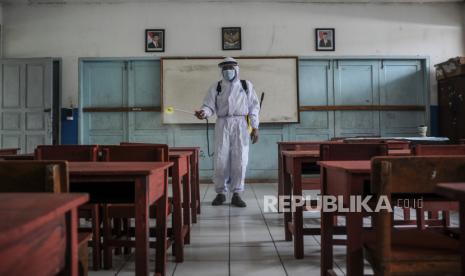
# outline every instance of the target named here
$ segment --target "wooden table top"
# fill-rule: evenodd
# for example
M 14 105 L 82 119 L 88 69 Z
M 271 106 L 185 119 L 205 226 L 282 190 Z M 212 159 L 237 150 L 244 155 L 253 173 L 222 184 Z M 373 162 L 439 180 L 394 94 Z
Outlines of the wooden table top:
M 167 169 L 174 164 L 171 162 L 69 162 L 69 170 L 70 176 L 81 175 L 149 175 L 156 171 L 161 170 Z
M 171 147 L 169 148 L 170 152 L 171 150 L 176 151 L 191 150 L 200 150 L 200 147 L 196 147 L 195 146 L 191 147 Z
M 186 156 L 191 156 L 192 154 L 192 152 L 190 151 L 170 151 L 169 153 L 169 157 L 172 158 L 178 158 Z
M 21 149 L 19 148 L 0 148 L 0 152 L 7 151 L 18 151 Z
M 319 157 L 320 153 L 319 154 L 319 150 L 291 150 L 287 151 L 282 151 L 282 155 L 289 157 Z M 391 156 L 408 156 L 412 155 L 410 149 L 391 149 L 393 150 L 388 150 L 388 154 Z
M 277 144 L 280 145 L 287 145 L 304 144 L 316 144 L 327 143 L 331 141 L 278 141 Z
M 34 154 L 29 153 L 27 154 L 14 154 L 0 155 L 0 158 L 6 160 L 33 160 L 34 158 Z
M 463 182 L 458 182 L 456 183 L 439 183 L 436 188 L 436 192 L 439 194 L 449 198 L 458 200 L 463 201 L 465 200 L 465 183 Z
M 349 173 L 370 173 L 371 171 L 371 161 L 369 160 L 365 160 L 361 161 L 321 161 L 317 163 L 322 167 L 334 169 L 338 169 L 343 170 Z
M 411 150 L 409 149 L 389 149 L 388 152 L 389 155 L 394 156 L 408 156 L 412 154 Z
M 67 193 L 62 194 L 42 193 L 4 193 L 0 195 L 0 244 L 19 238 L 40 226 L 62 215 L 73 208 L 77 207 L 87 202 L 89 198 L 87 194 Z
M 295 158 L 302 157 L 319 157 L 320 153 L 319 154 L 319 150 L 295 150 L 293 151 L 282 151 L 282 154 L 287 157 L 291 157 Z

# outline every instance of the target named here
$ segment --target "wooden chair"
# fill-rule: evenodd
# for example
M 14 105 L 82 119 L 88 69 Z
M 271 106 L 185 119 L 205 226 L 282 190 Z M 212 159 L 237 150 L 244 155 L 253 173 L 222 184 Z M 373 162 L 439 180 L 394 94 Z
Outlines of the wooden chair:
M 382 209 L 379 213 L 374 212 L 374 231 L 364 233 L 364 247 L 366 251 L 366 257 L 372 266 L 376 275 L 388 276 L 393 275 L 461 275 L 459 241 L 436 229 L 404 228 L 393 228 L 392 213 Z M 465 156 L 455 157 L 439 157 L 426 156 L 422 157 L 378 157 L 372 160 L 371 192 L 379 199 L 382 195 L 394 203 L 398 199 L 415 199 L 426 198 L 440 201 L 445 199 L 435 195 L 436 183 L 445 182 L 463 181 L 465 177 Z
M 451 155 L 465 155 L 465 145 L 417 145 L 414 149 L 413 151 L 415 155 L 420 156 L 424 156 L 428 155 L 430 156 Z
M 200 188 L 200 183 L 199 176 L 200 178 L 199 165 L 199 147 L 170 147 L 168 152 L 183 152 L 187 151 L 192 153 L 190 160 L 190 172 L 191 172 L 190 176 L 191 182 L 190 181 L 191 187 L 191 201 L 190 199 L 191 204 L 190 209 L 191 207 L 191 213 L 192 223 L 197 223 L 197 215 L 199 215 L 201 211 Z M 122 142 L 121 141 L 120 145 L 138 145 L 159 146 L 163 146 L 166 144 L 144 143 Z M 171 169 L 170 174 L 171 176 Z
M 98 147 L 95 145 L 41 145 L 36 148 L 34 153 L 36 160 L 64 160 L 78 162 L 80 161 L 85 162 L 93 162 L 98 161 Z
M 190 209 L 191 207 L 191 213 L 192 223 L 197 223 L 197 216 L 200 215 L 201 209 L 200 189 L 199 170 L 199 162 L 200 148 L 196 147 L 172 147 L 168 150 L 171 152 L 185 152 L 187 151 L 192 153 L 190 160 L 190 173 L 191 195 L 191 201 L 190 199 L 191 204 Z
M 69 192 L 69 182 L 68 165 L 66 161 L 0 161 L 0 179 L 2 179 L 0 183 L 0 193 L 65 193 Z M 88 262 L 87 241 L 91 238 L 91 234 L 86 232 L 80 232 L 78 238 L 79 248 L 79 275 L 86 276 L 88 273 Z
M 440 202 L 425 202 L 425 207 L 421 210 L 416 208 L 417 218 L 417 222 L 418 227 L 423 228 L 427 226 L 437 226 L 446 227 L 450 225 L 450 211 L 458 209 L 458 205 L 454 203 L 455 204 Z M 416 145 L 413 151 L 415 156 L 450 156 L 465 155 L 465 145 Z M 442 214 L 442 220 L 438 220 L 438 214 L 440 211 Z M 425 220 L 424 212 L 428 212 L 428 218 L 429 219 Z
M 125 252 L 128 253 L 128 247 L 134 247 L 134 241 L 130 240 L 133 230 L 129 226 L 129 219 L 134 218 L 134 204 L 107 204 L 104 208 L 104 255 L 105 267 L 109 268 L 111 261 L 111 249 L 121 245 L 126 248 Z M 103 161 L 120 162 L 129 162 L 133 161 L 144 162 L 166 162 L 169 158 L 168 146 L 164 144 L 156 145 L 142 145 L 137 145 L 106 146 L 102 148 L 103 156 Z M 172 189 L 173 197 L 169 200 L 173 203 L 172 210 L 173 215 L 172 219 L 173 227 L 169 230 L 174 237 L 173 254 L 182 254 L 183 250 L 179 248 L 184 246 L 184 239 L 185 235 L 182 228 L 182 207 L 181 202 L 182 187 L 173 184 Z M 117 223 L 113 225 L 115 231 L 111 231 L 111 219 L 114 222 L 123 219 L 122 223 Z M 151 208 L 151 217 L 154 218 L 155 210 Z M 112 232 L 115 232 L 114 236 Z
M 321 144 L 320 147 L 320 161 L 334 161 L 369 160 L 376 156 L 388 156 L 388 144 L 380 142 L 378 143 L 374 143 L 343 143 L 335 144 L 331 143 Z M 335 222 L 337 225 L 337 216 L 335 216 Z
M 305 190 L 319 190 L 320 188 L 320 180 L 319 176 L 317 177 L 303 177 L 302 180 L 302 189 Z M 304 175 L 319 175 L 320 171 L 320 167 L 316 163 L 312 164 L 308 164 L 306 163 L 302 165 L 302 171 Z M 293 150 L 300 151 L 312 150 L 319 151 L 321 141 L 320 143 L 314 142 L 316 143 L 308 144 L 309 143 L 303 144 L 296 144 Z
M 35 160 L 62 160 L 78 162 L 94 162 L 98 161 L 98 147 L 95 145 L 39 145 L 34 152 Z M 99 270 L 101 266 L 101 250 L 100 239 L 101 235 L 100 230 L 100 206 L 97 204 L 87 204 L 80 207 L 78 213 L 79 218 L 91 219 L 92 228 L 81 227 L 80 231 L 92 231 L 93 239 L 91 243 L 93 258 L 93 270 Z

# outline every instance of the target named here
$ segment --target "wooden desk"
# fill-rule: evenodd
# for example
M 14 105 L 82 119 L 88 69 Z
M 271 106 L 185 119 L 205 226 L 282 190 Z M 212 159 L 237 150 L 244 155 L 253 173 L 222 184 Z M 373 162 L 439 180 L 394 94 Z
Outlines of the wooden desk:
M 63 270 L 65 275 L 78 276 L 78 227 L 77 208 L 88 200 L 88 195 L 78 194 L 12 193 L 5 193 L 0 195 L 0 275 L 54 275 Z
M 319 150 L 314 150 L 312 151 L 283 151 L 282 154 L 284 160 L 283 163 L 283 187 L 282 196 L 302 196 L 302 164 L 307 163 L 316 163 L 319 159 Z M 303 217 L 303 207 L 300 206 L 296 208 L 295 213 L 293 213 L 288 210 L 284 212 L 284 228 L 286 241 L 291 241 L 294 235 L 294 256 L 299 259 L 304 257 L 304 240 Z
M 185 151 L 177 151 L 175 152 L 169 152 L 169 160 L 174 163 L 172 170 L 172 181 L 173 195 L 175 192 L 180 195 L 182 190 L 182 203 L 180 197 L 173 197 L 173 227 L 176 257 L 176 262 L 183 262 L 183 250 L 184 244 L 190 244 L 190 199 L 191 195 L 190 188 L 190 157 L 193 152 Z
M 282 152 L 285 151 L 295 150 L 298 146 L 314 145 L 317 146 L 323 142 L 319 141 L 296 141 L 288 142 L 290 141 L 286 142 L 278 142 L 278 192 L 278 196 L 283 195 L 284 187 L 283 185 L 284 181 L 284 158 Z
M 34 160 L 34 154 L 10 154 L 8 155 L 0 155 L 0 160 Z
M 391 156 L 408 156 L 412 155 L 412 153 L 410 149 L 389 149 L 388 151 L 388 155 Z
M 318 146 L 323 143 L 342 143 L 342 141 L 293 141 L 291 142 L 278 142 L 278 196 L 283 195 L 284 187 L 284 162 L 283 152 L 286 151 L 296 150 L 298 146 L 305 147 L 313 145 Z M 389 149 L 389 155 L 398 156 L 402 156 L 411 155 L 411 149 Z
M 462 258 L 461 257 L 462 276 L 465 272 L 465 183 L 440 183 L 437 185 L 436 192 L 439 194 L 448 198 L 459 201 L 459 206 L 460 211 L 459 215 L 460 233 L 460 246 Z
M 349 196 L 354 195 L 363 195 L 363 190 L 364 182 L 370 180 L 371 169 L 371 165 L 370 161 L 323 161 L 319 163 L 322 171 L 321 182 L 321 195 L 332 195 L 337 196 L 342 195 L 344 199 L 344 207 L 348 207 Z M 363 242 L 361 233 L 363 229 L 363 214 L 360 212 L 350 212 L 346 214 L 346 227 L 347 237 L 346 258 L 347 270 L 346 275 L 363 275 Z M 334 213 L 328 212 L 321 212 L 321 267 L 322 275 L 326 275 L 326 271 L 333 268 L 333 238 L 334 228 L 333 221 Z
M 2 148 L 4 149 L 0 149 L 0 155 L 16 155 L 17 153 L 20 149 L 18 148 Z
M 135 262 L 136 268 L 135 274 L 139 276 L 149 274 L 149 207 L 152 203 L 156 203 L 157 208 L 156 217 L 157 231 L 156 236 L 157 241 L 156 246 L 156 262 L 155 271 L 156 275 L 165 275 L 166 265 L 166 255 L 167 235 L 166 220 L 168 204 L 167 187 L 168 169 L 174 164 L 170 162 L 69 162 L 70 184 L 70 191 L 89 192 L 91 203 L 131 203 L 135 204 L 135 214 L 136 258 Z
M 168 149 L 171 152 L 187 151 L 193 153 L 190 157 L 190 168 L 191 174 L 190 178 L 191 188 L 191 218 L 193 223 L 197 223 L 197 215 L 201 213 L 200 187 L 199 176 L 199 165 L 200 147 L 172 147 Z

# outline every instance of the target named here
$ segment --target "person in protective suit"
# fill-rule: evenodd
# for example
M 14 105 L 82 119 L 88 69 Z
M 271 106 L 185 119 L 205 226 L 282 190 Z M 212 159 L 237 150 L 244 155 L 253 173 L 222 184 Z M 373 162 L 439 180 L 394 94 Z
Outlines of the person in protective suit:
M 246 207 L 246 203 L 241 199 L 240 195 L 244 190 L 244 182 L 248 160 L 249 144 L 249 138 L 254 143 L 258 142 L 259 134 L 259 117 L 260 105 L 255 91 L 251 82 L 239 79 L 239 67 L 236 60 L 228 57 L 218 65 L 221 70 L 222 79 L 211 86 L 203 102 L 201 109 L 194 112 L 198 119 L 204 119 L 213 116 L 215 113 L 217 117 L 215 128 L 215 142 L 214 175 L 213 179 L 217 195 L 211 204 L 215 206 L 222 205 L 226 200 L 225 194 L 228 190 L 233 192 L 231 204 L 238 207 Z M 248 119 L 252 128 L 252 131 L 249 135 L 248 128 Z

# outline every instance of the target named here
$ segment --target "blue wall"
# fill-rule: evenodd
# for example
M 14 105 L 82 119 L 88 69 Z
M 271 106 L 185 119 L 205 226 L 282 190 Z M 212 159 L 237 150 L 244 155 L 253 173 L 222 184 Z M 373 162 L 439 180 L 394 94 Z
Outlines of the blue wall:
M 338 105 L 424 105 L 429 97 L 425 71 L 425 61 L 420 59 L 299 59 L 299 94 L 301 106 Z M 422 111 L 350 111 L 310 111 L 300 112 L 300 124 L 284 124 L 262 125 L 260 130 L 261 138 L 260 143 L 251 146 L 247 178 L 275 178 L 277 174 L 277 141 L 327 140 L 334 137 L 378 135 L 385 136 L 416 136 L 417 126 L 426 123 L 427 113 Z M 80 119 L 81 136 L 79 142 L 85 144 L 117 144 L 122 141 L 164 143 L 173 146 L 201 146 L 200 170 L 201 178 L 211 177 L 213 170 L 213 159 L 206 154 L 207 150 L 204 125 L 164 125 L 159 112 L 135 112 L 123 113 L 119 112 L 93 113 L 85 112 Z M 81 107 L 159 106 L 160 106 L 160 62 L 156 60 L 89 60 L 81 62 Z M 63 143 L 76 143 L 78 119 L 72 122 L 66 122 L 74 134 L 67 134 L 67 139 L 63 139 Z M 214 141 L 213 128 L 210 132 L 210 141 Z

